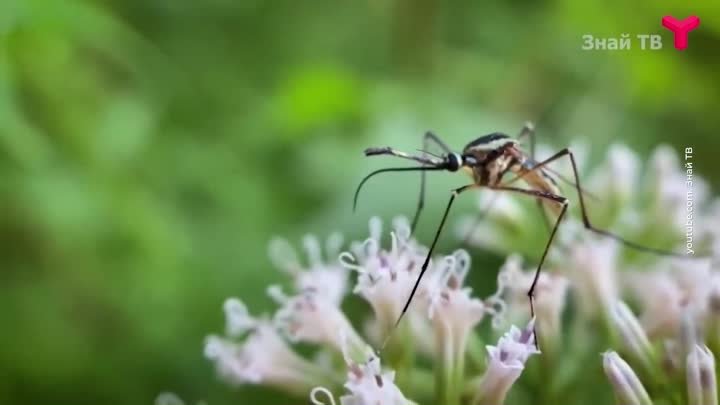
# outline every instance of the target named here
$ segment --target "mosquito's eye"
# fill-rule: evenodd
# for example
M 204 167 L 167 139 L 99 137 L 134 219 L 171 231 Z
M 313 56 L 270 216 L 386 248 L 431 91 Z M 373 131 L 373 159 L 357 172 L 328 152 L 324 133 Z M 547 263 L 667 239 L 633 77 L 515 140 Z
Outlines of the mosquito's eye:
M 452 153 L 447 156 L 447 161 L 448 165 L 447 169 L 452 172 L 457 171 L 460 167 L 462 163 L 462 157 L 456 153 Z

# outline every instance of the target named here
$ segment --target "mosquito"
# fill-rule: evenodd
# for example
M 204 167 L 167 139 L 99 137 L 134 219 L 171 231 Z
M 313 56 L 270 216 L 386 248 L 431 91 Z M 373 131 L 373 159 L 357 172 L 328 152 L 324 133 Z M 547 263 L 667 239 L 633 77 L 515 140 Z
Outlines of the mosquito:
M 369 179 L 378 174 L 389 172 L 421 171 L 421 183 L 419 199 L 410 229 L 414 231 L 424 206 L 425 194 L 425 174 L 429 171 L 466 172 L 472 179 L 472 183 L 452 190 L 449 200 L 417 279 L 395 324 L 396 328 L 406 313 L 426 270 L 453 203 L 459 195 L 469 190 L 483 188 L 522 195 L 536 199 L 550 228 L 550 233 L 527 294 L 530 306 L 531 316 L 535 316 L 534 303 L 534 292 L 545 260 L 561 222 L 569 206 L 569 200 L 562 195 L 557 183 L 550 173 L 573 186 L 577 192 L 584 227 L 590 231 L 616 240 L 633 249 L 665 256 L 687 257 L 681 254 L 645 246 L 626 239 L 609 231 L 595 227 L 590 221 L 586 208 L 584 196 L 594 197 L 582 189 L 575 157 L 570 149 L 566 148 L 539 162 L 534 159 L 534 126 L 528 121 L 515 139 L 503 133 L 497 132 L 482 136 L 468 143 L 460 153 L 454 152 L 433 132 L 426 132 L 423 139 L 423 148 L 420 155 L 409 154 L 389 147 L 375 147 L 364 150 L 366 156 L 389 155 L 418 162 L 421 166 L 383 168 L 370 173 L 359 184 L 354 195 L 353 210 L 356 206 L 360 190 Z M 574 181 L 563 177 L 546 165 L 563 158 L 570 159 Z M 431 141 L 443 150 L 444 155 L 432 155 L 426 151 Z M 530 156 L 520 149 L 520 141 L 526 137 L 530 139 Z M 557 217 L 552 226 L 546 216 L 545 206 Z M 527 188 L 518 187 L 513 184 L 521 180 L 526 184 Z M 508 180 L 503 180 L 508 173 L 515 175 Z

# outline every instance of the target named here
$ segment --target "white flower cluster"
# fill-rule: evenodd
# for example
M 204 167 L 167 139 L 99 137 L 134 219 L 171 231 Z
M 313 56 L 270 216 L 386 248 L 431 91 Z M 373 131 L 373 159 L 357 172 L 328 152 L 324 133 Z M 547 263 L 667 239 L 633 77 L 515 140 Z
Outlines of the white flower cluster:
M 534 295 L 541 302 L 544 294 L 557 301 L 563 301 L 565 285 L 574 293 L 581 311 L 586 317 L 607 316 L 610 308 L 627 292 L 640 303 L 642 324 L 650 336 L 671 336 L 677 333 L 682 313 L 690 311 L 698 325 L 708 325 L 720 308 L 720 274 L 711 269 L 711 258 L 720 256 L 720 227 L 712 224 L 720 224 L 720 199 L 711 200 L 704 180 L 696 175 L 692 177 L 692 212 L 697 226 L 695 254 L 680 258 L 667 258 L 626 248 L 615 240 L 586 230 L 578 219 L 566 218 L 561 225 L 544 268 L 548 273 L 541 274 L 538 290 L 546 283 L 543 278 L 563 277 L 568 280 L 555 282 L 557 290 L 546 293 L 539 291 Z M 589 216 L 594 225 L 650 247 L 676 252 L 681 256 L 686 252 L 686 237 L 689 211 L 687 173 L 670 147 L 659 146 L 650 157 L 645 176 L 641 176 L 640 158 L 624 145 L 610 145 L 606 160 L 593 169 L 583 183 Z M 522 201 L 507 195 L 489 196 L 481 193 L 482 206 L 486 208 L 488 199 L 497 198 L 478 228 L 472 219 L 463 219 L 458 227 L 460 235 L 469 235 L 468 242 L 474 245 L 508 253 L 524 250 L 525 245 L 532 245 L 535 252 L 527 253 L 536 258 L 547 239 L 547 231 L 540 238 L 536 230 L 545 227 L 529 217 L 530 205 L 524 207 Z M 523 281 L 516 268 L 511 286 L 530 286 L 527 278 Z M 568 167 L 561 166 L 556 169 L 562 177 L 572 178 Z M 567 196 L 574 198 L 575 189 L 568 185 Z M 507 266 L 519 267 L 516 259 Z M 526 241 L 539 238 L 540 243 Z M 561 303 L 555 302 L 554 307 L 562 307 Z
M 604 370 L 612 385 L 619 404 L 651 404 L 650 395 L 630 365 L 640 370 L 640 376 L 652 377 L 661 386 L 671 380 L 684 380 L 688 388 L 687 399 L 691 404 L 717 404 L 713 350 L 720 350 L 720 273 L 712 266 L 712 259 L 720 254 L 720 199 L 711 200 L 704 182 L 699 176 L 693 176 L 692 213 L 695 219 L 695 253 L 685 250 L 689 213 L 687 174 L 670 148 L 660 147 L 651 155 L 646 176 L 640 177 L 640 159 L 625 146 L 612 145 L 606 160 L 597 167 L 583 183 L 590 219 L 598 227 L 611 230 L 630 240 L 652 247 L 680 253 L 687 253 L 687 257 L 669 257 L 629 250 L 613 239 L 593 234 L 577 220 L 566 219 L 552 248 L 543 272 L 538 279 L 535 295 L 538 336 L 545 356 L 559 345 L 566 347 L 583 340 L 596 339 L 590 331 L 605 330 L 628 360 L 623 360 L 616 352 L 607 352 L 603 357 Z M 457 229 L 470 244 L 510 254 L 530 245 L 539 252 L 541 247 L 528 241 L 537 237 L 537 229 L 545 230 L 545 226 L 530 218 L 528 213 L 533 207 L 505 195 L 480 197 L 482 207 L 492 206 L 478 227 L 474 219 L 463 219 Z M 527 312 L 521 305 L 535 274 L 534 267 L 523 271 L 519 257 L 511 255 L 501 271 L 508 293 L 509 319 Z M 560 328 L 567 290 L 571 291 L 578 308 L 569 327 Z M 637 305 L 639 318 L 622 299 Z M 566 177 L 572 173 L 561 167 L 556 170 Z M 544 232 L 543 243 L 548 239 Z
M 583 359 L 613 347 L 602 355 L 602 367 L 618 404 L 686 403 L 693 405 L 718 405 L 714 352 L 720 351 L 720 273 L 713 267 L 711 257 L 720 255 L 720 200 L 710 201 L 704 181 L 695 175 L 692 199 L 696 221 L 695 256 L 680 258 L 657 256 L 624 248 L 617 240 L 590 232 L 570 215 L 562 225 L 543 272 L 537 275 L 535 265 L 524 264 L 517 251 L 535 259 L 547 240 L 548 229 L 511 195 L 481 193 L 481 207 L 491 209 L 482 220 L 463 219 L 458 232 L 468 243 L 510 254 L 498 274 L 496 293 L 484 298 L 475 297 L 465 281 L 471 268 L 469 254 L 463 250 L 426 259 L 428 250 L 411 237 L 409 222 L 402 218 L 393 222 L 388 238 L 378 217 L 370 220 L 370 238 L 350 244 L 349 251 L 341 253 L 342 239 L 337 234 L 327 239 L 324 255 L 318 238 L 306 237 L 307 264 L 302 264 L 290 243 L 276 238 L 270 245 L 271 260 L 293 279 L 291 293 L 272 285 L 267 292 L 279 307 L 271 317 L 252 317 L 238 298 L 225 301 L 226 336 L 208 336 L 204 352 L 224 379 L 237 384 L 266 384 L 309 398 L 314 405 L 340 405 L 413 404 L 431 400 L 446 405 L 501 405 L 525 369 L 529 358 L 542 350 L 542 364 L 527 372 L 546 403 L 557 403 L 575 386 L 573 378 L 588 368 Z M 583 183 L 592 224 L 654 248 L 684 251 L 688 208 L 687 175 L 670 149 L 660 146 L 649 160 L 649 174 L 640 178 L 641 160 L 625 146 L 612 145 L 606 158 Z M 372 349 L 341 307 L 349 291 L 365 301 L 374 314 L 364 323 L 366 335 L 379 352 Z M 487 317 L 494 330 L 509 330 L 492 345 L 487 345 L 478 332 Z M 318 347 L 316 360 L 299 355 L 293 343 L 307 343 Z M 416 294 L 401 323 L 396 324 L 412 291 Z M 528 290 L 535 285 L 533 318 L 530 313 Z M 555 173 L 570 179 L 569 167 L 557 167 Z M 577 304 L 577 310 L 565 311 L 569 301 Z M 683 386 L 687 393 L 670 392 Z
M 292 342 L 304 342 L 327 345 L 339 351 L 345 343 L 360 347 L 363 343 L 339 307 L 347 289 L 348 271 L 336 260 L 343 240 L 337 235 L 332 235 L 327 242 L 328 260 L 323 259 L 318 239 L 312 236 L 305 237 L 304 242 L 309 260 L 307 267 L 301 264 L 295 251 L 286 240 L 276 239 L 270 243 L 270 257 L 277 267 L 293 277 L 296 295 L 285 295 L 280 286 L 270 286 L 267 294 L 281 306 L 271 318 L 251 316 L 243 302 L 236 298 L 228 298 L 224 305 L 226 320 L 226 337 L 211 335 L 206 339 L 205 356 L 214 362 L 219 374 L 229 382 L 237 384 L 261 384 L 273 386 L 295 394 L 306 394 L 318 384 L 335 385 L 339 382 L 331 368 L 319 361 L 311 361 L 298 354 L 291 346 Z
M 208 336 L 204 353 L 215 365 L 220 375 L 230 383 L 270 385 L 292 393 L 310 395 L 313 403 L 335 403 L 333 392 L 341 386 L 333 357 L 342 357 L 348 376 L 344 386 L 346 394 L 339 397 L 340 404 L 411 404 L 399 388 L 413 386 L 414 356 L 424 355 L 438 364 L 434 368 L 441 388 L 438 397 L 451 403 L 456 402 L 466 390 L 465 363 L 468 342 L 476 326 L 488 315 L 498 327 L 505 312 L 506 277 L 499 277 L 498 291 L 485 299 L 473 298 L 471 289 L 462 285 L 470 269 L 470 256 L 463 250 L 431 259 L 405 320 L 395 330 L 396 323 L 422 269 L 428 250 L 410 237 L 410 227 L 405 219 L 394 220 L 388 249 L 382 247 L 382 222 L 374 217 L 370 222 L 370 236 L 366 241 L 351 243 L 349 252 L 339 254 L 340 238 L 335 235 L 328 240 L 328 259 L 323 259 L 318 239 L 306 236 L 305 245 L 309 257 L 308 266 L 301 265 L 296 253 L 285 240 L 276 239 L 271 243 L 270 252 L 273 263 L 293 277 L 295 293 L 285 294 L 280 286 L 271 286 L 267 293 L 280 306 L 272 317 L 252 317 L 239 299 L 231 298 L 225 302 L 226 336 Z M 523 369 L 528 357 L 538 352 L 534 338 L 533 322 L 522 331 L 514 327 L 494 346 L 488 346 L 486 363 L 473 392 L 479 404 L 501 402 Z M 376 346 L 389 343 L 382 353 L 385 362 L 401 371 L 402 375 L 380 369 L 380 358 L 354 328 L 341 307 L 349 286 L 348 270 L 357 274 L 357 281 L 351 290 L 368 303 L 374 315 L 367 325 Z M 299 342 L 317 345 L 330 361 L 321 362 L 304 358 L 291 345 Z

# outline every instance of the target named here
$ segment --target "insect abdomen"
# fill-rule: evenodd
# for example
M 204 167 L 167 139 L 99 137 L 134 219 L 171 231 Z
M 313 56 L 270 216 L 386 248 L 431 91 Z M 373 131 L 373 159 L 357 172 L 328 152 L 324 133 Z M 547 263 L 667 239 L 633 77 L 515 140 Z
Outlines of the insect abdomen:
M 533 166 L 525 162 L 519 167 L 518 175 L 522 175 L 522 178 L 530 188 L 547 193 L 557 195 L 561 195 L 561 192 L 553 178 L 546 172 L 541 169 L 531 170 Z M 549 200 L 542 200 L 544 206 L 548 208 L 556 214 L 559 214 L 561 209 L 561 205 Z

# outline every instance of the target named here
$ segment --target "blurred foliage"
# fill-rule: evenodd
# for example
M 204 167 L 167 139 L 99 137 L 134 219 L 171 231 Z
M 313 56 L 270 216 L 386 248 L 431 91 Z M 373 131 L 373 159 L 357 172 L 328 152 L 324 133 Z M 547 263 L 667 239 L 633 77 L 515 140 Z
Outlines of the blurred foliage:
M 390 144 L 408 150 L 418 148 L 423 130 L 432 129 L 457 148 L 476 136 L 497 130 L 515 134 L 525 120 L 535 120 L 541 140 L 560 147 L 578 139 L 593 145 L 597 156 L 609 142 L 626 142 L 644 153 L 657 143 L 697 147 L 696 166 L 717 185 L 720 180 L 711 164 L 719 148 L 717 107 L 720 103 L 720 9 L 711 2 L 689 5 L 678 0 L 650 4 L 572 0 L 492 2 L 419 0 L 296 3 L 285 0 L 138 1 L 6 0 L 0 4 L 0 161 L 2 264 L 0 280 L 0 404 L 67 403 L 150 403 L 160 391 L 172 390 L 190 402 L 203 398 L 211 404 L 244 403 L 270 395 L 259 389 L 234 390 L 218 382 L 200 350 L 203 336 L 222 327 L 221 301 L 228 296 L 241 296 L 254 307 L 267 307 L 264 285 L 279 278 L 266 259 L 265 246 L 271 235 L 284 234 L 297 241 L 302 233 L 341 230 L 350 238 L 364 236 L 369 215 L 410 214 L 416 201 L 417 177 L 391 174 L 366 188 L 355 216 L 349 211 L 353 189 L 361 174 L 388 162 L 364 159 L 361 152 L 366 146 Z M 581 51 L 583 33 L 612 37 L 660 32 L 666 47 L 657 51 L 597 51 Z M 432 196 L 421 225 L 420 241 L 430 237 L 450 187 L 466 180 L 439 174 L 429 182 Z M 671 48 L 671 34 L 660 26 L 661 15 L 698 15 L 703 22 L 682 54 Z M 500 259 L 477 251 L 476 267 L 490 280 Z M 455 244 L 448 233 L 443 246 Z

